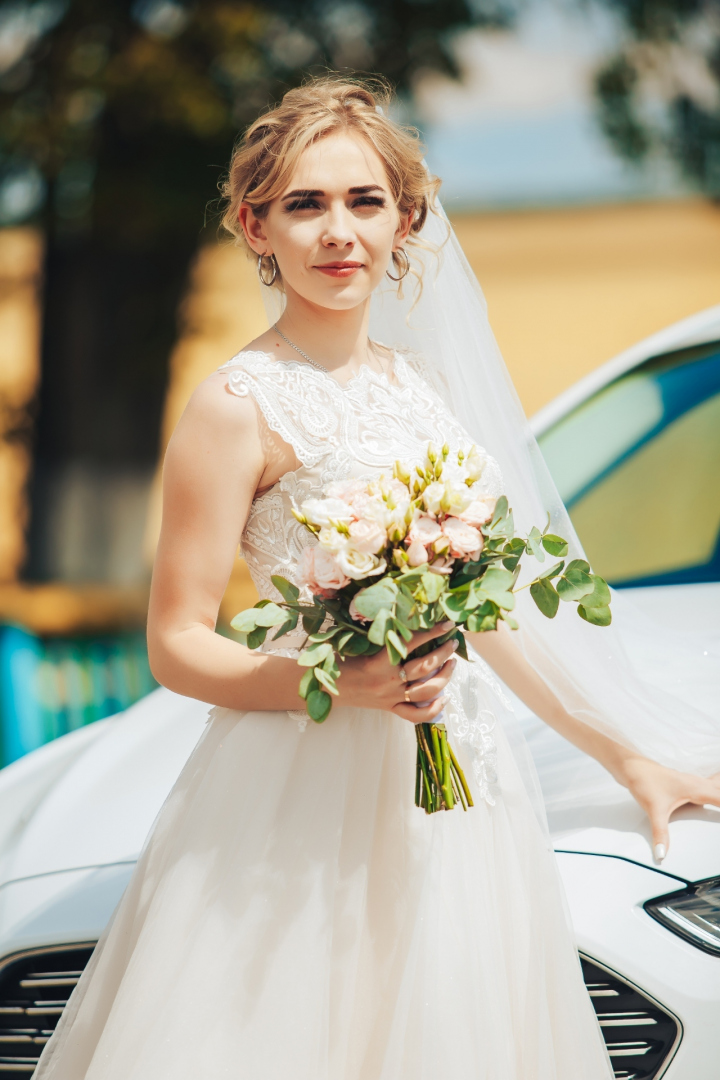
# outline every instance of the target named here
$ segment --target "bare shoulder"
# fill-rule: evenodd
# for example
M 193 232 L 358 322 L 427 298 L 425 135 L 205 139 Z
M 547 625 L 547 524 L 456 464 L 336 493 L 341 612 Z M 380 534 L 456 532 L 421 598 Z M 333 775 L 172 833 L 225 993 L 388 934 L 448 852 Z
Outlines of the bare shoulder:
M 216 458 L 221 455 L 228 463 L 242 454 L 248 464 L 255 458 L 260 469 L 263 458 L 259 430 L 257 411 L 251 396 L 239 396 L 230 390 L 226 372 L 218 371 L 207 377 L 194 391 L 173 433 L 168 446 L 168 458 L 182 458 L 199 453 L 205 457 Z

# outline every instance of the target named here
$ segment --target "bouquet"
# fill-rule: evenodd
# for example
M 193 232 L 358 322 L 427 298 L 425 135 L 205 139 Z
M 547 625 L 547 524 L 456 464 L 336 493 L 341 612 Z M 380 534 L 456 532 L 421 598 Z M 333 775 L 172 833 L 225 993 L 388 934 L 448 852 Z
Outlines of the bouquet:
M 450 620 L 454 625 L 447 633 L 410 654 L 417 657 L 455 636 L 460 657 L 468 658 L 461 627 L 473 633 L 495 630 L 500 619 L 516 630 L 518 625 L 512 615 L 517 590 L 527 587 L 537 607 L 548 618 L 555 617 L 561 601 L 576 603 L 579 616 L 600 627 L 611 624 L 609 587 L 582 559 L 567 561 L 568 543 L 561 537 L 533 526 L 527 537 L 515 536 L 512 512 L 504 495 L 496 499 L 483 494 L 480 483 L 486 458 L 475 446 L 452 454 L 446 443 L 440 450 L 430 443 L 424 462 L 415 466 L 396 461 L 392 476 L 329 483 L 321 498 L 309 498 L 293 513 L 317 540 L 304 549 L 299 578 L 311 597 L 303 600 L 299 587 L 281 576 L 271 578 L 283 601 L 277 603 L 264 599 L 231 620 L 250 648 L 259 648 L 272 628 L 275 641 L 301 623 L 308 639 L 297 660 L 304 671 L 298 688 L 310 717 L 319 724 L 329 717 L 344 659 L 386 651 L 392 665 L 407 660 L 413 633 Z M 415 724 L 417 741 L 415 803 L 428 813 L 473 805 L 470 791 L 440 717 L 433 723 Z M 521 587 L 517 583 L 527 553 L 543 564 L 547 554 L 558 559 Z

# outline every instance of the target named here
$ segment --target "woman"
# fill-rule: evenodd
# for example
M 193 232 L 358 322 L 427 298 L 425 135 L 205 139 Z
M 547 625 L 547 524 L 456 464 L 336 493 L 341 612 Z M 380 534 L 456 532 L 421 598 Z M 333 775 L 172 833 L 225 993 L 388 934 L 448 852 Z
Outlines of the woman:
M 482 479 L 489 496 L 508 490 L 523 517 L 547 508 L 568 525 L 552 496 L 542 497 L 508 391 L 487 374 L 496 364 L 480 304 L 434 204 L 438 182 L 426 173 L 417 142 L 377 108 L 386 100 L 362 85 L 326 77 L 294 91 L 250 128 L 229 169 L 226 224 L 256 256 L 262 282 L 284 304 L 276 324 L 198 388 L 172 438 L 165 465 L 163 525 L 153 579 L 148 635 L 152 669 L 166 687 L 218 706 L 154 826 L 127 890 L 37 1068 L 39 1080 L 180 1080 L 215 1077 L 284 1080 L 599 1080 L 612 1074 L 569 932 L 549 842 L 498 719 L 510 706 L 490 667 L 543 719 L 627 786 L 651 817 L 658 858 L 663 857 L 670 811 L 685 802 L 720 804 L 720 784 L 654 761 L 641 751 L 653 730 L 670 730 L 661 702 L 645 702 L 622 661 L 608 693 L 606 630 L 538 624 L 527 608 L 518 642 L 510 632 L 467 635 L 485 662 L 458 663 L 449 644 L 398 669 L 383 654 L 345 661 L 332 717 L 324 726 L 306 724 L 297 690 L 299 634 L 253 652 L 214 633 L 215 620 L 239 541 L 261 595 L 273 596 L 272 573 L 296 576 L 302 548 L 313 541 L 292 516 L 293 501 L 318 493 L 330 479 L 379 475 L 398 458 L 422 458 L 429 440 L 469 446 L 482 409 L 499 465 L 488 456 Z M 436 717 L 443 708 L 479 795 L 475 810 L 425 817 L 412 805 L 413 724 Z M 672 759 L 671 733 L 656 756 L 692 763 L 717 751 L 717 729 L 699 718 L 687 720 L 687 754 Z M 430 346 L 423 358 L 390 347 L 395 330 Z M 372 297 L 383 333 L 368 336 Z M 414 646 L 444 631 L 440 627 L 416 636 Z M 477 394 L 478 360 L 488 366 Z M 421 274 L 423 294 L 408 286 Z

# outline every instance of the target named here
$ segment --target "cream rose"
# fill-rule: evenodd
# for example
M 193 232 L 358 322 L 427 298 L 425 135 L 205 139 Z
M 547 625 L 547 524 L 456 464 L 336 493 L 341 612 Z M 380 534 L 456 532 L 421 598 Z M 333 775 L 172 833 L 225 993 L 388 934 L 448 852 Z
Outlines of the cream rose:
M 483 537 L 477 529 L 456 517 L 449 517 L 443 521 L 442 530 L 449 543 L 449 551 L 452 556 L 464 559 L 475 559 L 479 557 L 483 546 Z
M 497 501 L 494 497 L 488 496 L 484 496 L 473 500 L 469 505 L 459 516 L 463 521 L 472 526 L 479 527 L 487 523 L 492 519 Z
M 428 515 L 419 514 L 413 519 L 408 530 L 406 541 L 411 544 L 417 540 L 426 546 L 431 544 L 441 536 L 442 532 L 441 528 L 435 518 Z
M 438 481 L 433 481 L 427 487 L 422 494 L 423 504 L 426 510 L 431 513 L 436 514 L 441 511 L 441 505 L 445 492 L 445 484 Z
M 422 565 L 428 561 L 428 553 L 424 544 L 419 540 L 414 540 L 409 546 L 407 550 L 408 561 L 409 565 L 414 567 Z
M 368 519 L 361 519 L 350 524 L 349 528 L 350 542 L 352 546 L 361 552 L 373 555 L 377 554 L 387 545 L 387 533 L 376 520 Z
M 472 501 L 472 496 L 468 487 L 463 484 L 454 482 L 444 484 L 444 493 L 441 502 L 441 510 L 447 514 L 460 515 L 469 506 Z
M 352 519 L 353 515 L 347 503 L 338 498 L 314 499 L 306 499 L 302 504 L 301 511 L 312 524 L 322 527 L 331 525 L 334 521 L 348 525 Z
M 380 559 L 377 555 L 365 553 L 349 545 L 335 554 L 337 564 L 342 574 L 353 580 L 358 580 L 381 573 L 386 569 L 386 563 L 384 559 Z

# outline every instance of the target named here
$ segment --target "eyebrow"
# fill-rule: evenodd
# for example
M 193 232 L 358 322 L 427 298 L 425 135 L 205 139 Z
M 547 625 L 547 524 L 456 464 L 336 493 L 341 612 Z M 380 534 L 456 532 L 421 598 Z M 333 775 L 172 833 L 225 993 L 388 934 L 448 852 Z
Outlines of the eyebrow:
M 319 189 L 298 189 L 289 193 L 283 197 L 283 201 L 291 199 L 312 197 L 317 196 L 322 196 L 326 193 Z M 366 194 L 375 191 L 384 193 L 384 189 L 379 185 L 370 185 L 352 187 L 348 190 L 351 195 Z

